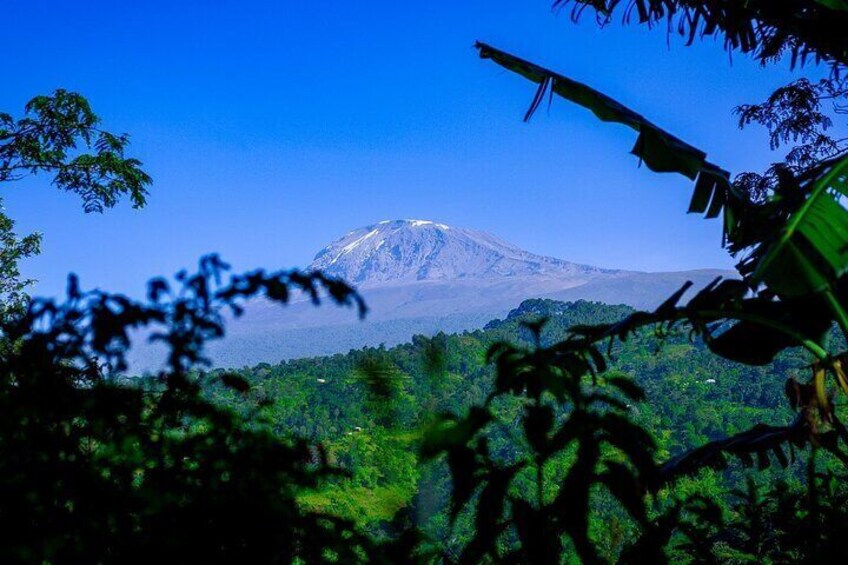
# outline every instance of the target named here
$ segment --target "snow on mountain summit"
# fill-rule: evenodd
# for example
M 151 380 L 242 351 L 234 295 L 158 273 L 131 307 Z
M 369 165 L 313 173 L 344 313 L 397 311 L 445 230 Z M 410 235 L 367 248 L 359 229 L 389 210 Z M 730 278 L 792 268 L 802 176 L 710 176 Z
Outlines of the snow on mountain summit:
M 337 276 L 357 285 L 370 284 L 400 283 L 430 280 L 483 279 L 535 275 L 571 278 L 613 272 L 530 253 L 484 232 L 450 226 L 428 220 L 408 219 L 404 220 L 386 220 L 352 231 L 332 243 L 317 254 L 310 268 L 319 269 L 330 275 Z

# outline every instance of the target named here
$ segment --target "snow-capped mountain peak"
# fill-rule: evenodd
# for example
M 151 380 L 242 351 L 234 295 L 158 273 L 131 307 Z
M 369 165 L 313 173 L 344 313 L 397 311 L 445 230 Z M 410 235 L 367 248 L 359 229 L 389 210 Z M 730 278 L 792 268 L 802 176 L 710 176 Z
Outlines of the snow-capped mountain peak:
M 408 219 L 404 220 L 386 220 L 354 230 L 332 243 L 317 254 L 310 268 L 320 270 L 358 285 L 384 284 L 431 280 L 485 279 L 534 275 L 546 275 L 556 277 L 581 277 L 610 272 L 528 252 L 484 232 L 454 227 L 428 220 Z
M 440 229 L 444 230 L 448 230 L 451 228 L 445 224 L 439 223 L 434 222 L 429 220 L 407 219 L 405 220 L 385 220 L 381 221 L 376 225 L 383 225 L 395 223 L 404 223 L 409 225 L 409 227 L 414 227 L 433 226 Z

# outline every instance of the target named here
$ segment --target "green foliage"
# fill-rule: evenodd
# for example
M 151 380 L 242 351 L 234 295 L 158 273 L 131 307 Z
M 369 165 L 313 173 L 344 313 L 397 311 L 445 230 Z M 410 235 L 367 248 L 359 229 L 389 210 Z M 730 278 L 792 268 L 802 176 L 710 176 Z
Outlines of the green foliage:
M 328 481 L 318 489 L 300 494 L 297 498 L 305 508 L 322 511 L 348 519 L 367 529 L 372 529 L 375 524 L 391 521 L 400 510 L 408 505 L 416 493 L 419 478 L 418 463 L 413 444 L 416 435 L 400 434 L 379 426 L 346 432 L 339 438 L 326 441 L 322 444 L 327 454 L 328 462 L 338 468 L 350 472 L 347 476 Z
M 725 248 L 740 261 L 737 267 L 742 280 L 714 281 L 683 305 L 680 300 L 690 285 L 686 285 L 652 312 L 633 312 L 620 322 L 571 328 L 563 340 L 548 347 L 563 356 L 587 360 L 587 367 L 571 362 L 566 372 L 576 379 L 605 369 L 597 346 L 607 342 L 608 353 L 649 326 L 662 338 L 681 329 L 701 338 L 713 353 L 728 360 L 753 365 L 765 365 L 790 348 L 803 346 L 814 358 L 809 379 L 802 383 L 791 377 L 784 388 L 797 418 L 785 427 L 759 424 L 725 438 L 713 439 L 666 462 L 656 471 L 658 486 L 709 468 L 724 469 L 731 454 L 747 465 L 767 469 L 773 456 L 784 468 L 790 464 L 783 447 L 823 449 L 847 463 L 848 434 L 828 388 L 828 380 L 848 393 L 848 380 L 843 365 L 848 328 L 848 297 L 844 296 L 848 223 L 845 199 L 848 187 L 848 157 L 840 153 L 844 140 L 835 141 L 821 133 L 833 124 L 820 108 L 826 93 L 836 98 L 846 95 L 840 73 L 848 63 L 848 48 L 843 31 L 845 14 L 843 3 L 808 1 L 799 3 L 641 0 L 613 1 L 573 0 L 575 18 L 587 8 L 594 9 L 605 23 L 620 5 L 638 16 L 639 23 L 676 22 L 690 43 L 699 35 L 724 34 L 726 48 L 755 53 L 764 63 L 787 51 L 803 63 L 809 55 L 830 63 L 834 73 L 815 88 L 799 81 L 774 94 L 764 105 L 740 107 L 740 126 L 756 121 L 768 127 L 773 148 L 782 143 L 801 141 L 784 163 L 774 165 L 764 176 L 746 175 L 731 184 L 728 174 L 706 161 L 704 153 L 683 142 L 630 109 L 583 84 L 482 43 L 476 44 L 481 55 L 539 85 L 525 119 L 529 119 L 548 91 L 590 109 L 601 120 L 622 123 L 640 132 L 633 153 L 656 172 L 678 172 L 696 181 L 689 211 L 723 218 Z M 696 530 L 711 520 L 709 500 L 694 498 L 663 511 L 651 522 L 638 519 L 641 532 L 634 544 L 619 555 L 621 560 L 665 560 L 660 548 L 668 545 L 686 510 L 699 516 L 695 526 L 681 528 L 700 560 L 715 561 L 715 545 Z M 567 531 L 582 560 L 597 561 L 600 557 L 588 536 L 588 528 L 581 527 L 578 533 Z M 749 534 L 747 547 L 733 548 L 732 558 L 762 557 L 762 535 L 758 530 Z M 622 475 L 614 483 L 636 502 L 647 488 Z M 791 536 L 785 547 L 796 550 L 801 542 L 818 547 L 820 543 Z M 522 540 L 525 551 L 544 548 L 546 540 Z M 511 390 L 514 397 L 534 393 L 530 382 L 525 387 Z M 816 492 L 815 472 L 807 474 L 807 491 Z M 572 486 L 575 497 L 585 501 L 582 483 Z M 830 340 L 832 325 L 840 327 L 843 339 Z M 520 529 L 524 518 L 514 512 L 511 524 Z M 584 503 L 576 505 L 584 516 L 590 511 Z M 592 483 L 589 469 L 583 475 L 584 482 Z M 808 559 L 821 554 L 817 551 L 803 553 Z M 760 515 L 750 515 L 749 520 L 757 523 Z M 507 370 L 499 366 L 498 379 Z M 470 467 L 467 458 L 459 466 Z
M 85 556 L 113 562 L 127 555 L 187 562 L 224 555 L 266 561 L 295 556 L 311 561 L 331 556 L 345 561 L 396 559 L 397 551 L 430 554 L 433 545 L 417 541 L 425 534 L 438 542 L 443 561 L 486 555 L 538 557 L 556 561 L 575 552 L 588 560 L 611 561 L 637 541 L 640 528 L 657 533 L 651 551 L 663 551 L 663 523 L 640 493 L 656 476 L 655 457 L 684 452 L 704 439 L 776 411 L 779 400 L 768 396 L 764 375 L 732 372 L 733 364 L 715 359 L 704 344 L 669 335 L 658 354 L 653 333 L 638 330 L 613 351 L 613 364 L 594 386 L 586 369 L 599 370 L 600 357 L 571 354 L 559 344 L 576 326 L 633 315 L 632 309 L 580 302 L 528 301 L 489 330 L 430 339 L 417 337 L 407 345 L 237 371 L 201 372 L 203 342 L 221 336 L 221 308 L 240 310 L 243 300 L 268 291 L 285 302 L 293 285 L 321 297 L 318 286 L 332 285 L 337 299 L 354 304 L 357 299 L 336 281 L 294 273 L 237 275 L 226 286 L 214 287 L 224 265 L 209 258 L 196 276 L 181 275 L 183 291 L 173 293 L 161 279 L 151 282 L 149 305 L 102 293 L 79 293 L 73 280 L 67 304 L 34 301 L 27 316 L 8 330 L 23 347 L 4 361 L 4 461 L 1 482 L 15 487 L 5 492 L 3 522 L 8 559 L 67 561 Z M 131 383 L 108 375 L 122 366 L 128 329 L 148 322 L 173 351 L 167 372 Z M 390 398 L 375 396 L 361 379 L 362 367 L 381 367 L 380 375 L 408 375 L 394 380 Z M 422 466 L 416 454 L 418 444 L 434 456 L 437 450 L 458 453 Z M 642 406 L 630 375 L 636 375 L 652 402 Z M 692 437 L 673 432 L 692 420 L 700 423 Z M 552 314 L 546 330 L 532 322 L 537 313 Z M 575 504 L 585 498 L 591 511 L 582 519 Z M 721 385 L 704 385 L 704 374 L 719 378 Z M 717 499 L 725 482 L 711 483 Z M 539 531 L 553 535 L 537 546 Z M 725 418 L 709 423 L 711 409 Z M 496 367 L 484 365 L 487 348 Z M 788 359 L 785 367 L 803 367 L 800 361 Z M 431 430 L 420 445 L 422 428 Z M 446 414 L 433 422 L 432 411 Z M 664 488 L 656 500 L 669 499 Z
M 775 209 L 767 212 L 770 217 L 786 217 L 785 223 L 771 233 L 761 234 L 761 242 L 757 243 L 740 267 L 743 274 L 751 274 L 752 283 L 764 283 L 777 294 L 783 297 L 801 296 L 824 291 L 832 294 L 836 290 L 834 282 L 848 270 L 848 257 L 845 253 L 845 247 L 848 242 L 848 213 L 839 201 L 848 191 L 848 156 L 819 168 L 807 191 L 810 195 L 799 204 L 793 202 L 787 206 L 785 202 L 792 199 L 792 194 L 777 193 L 777 198 L 769 202 Z
M 799 0 L 791 2 L 775 2 L 768 0 L 555 0 L 554 7 L 572 4 L 572 16 L 576 21 L 586 10 L 595 10 L 600 23 L 609 23 L 616 12 L 622 12 L 625 20 L 651 26 L 666 25 L 669 34 L 677 32 L 690 44 L 698 37 L 723 36 L 725 49 L 752 54 L 764 64 L 775 60 L 785 53 L 789 53 L 793 64 L 804 63 L 809 59 L 843 65 L 848 59 L 848 41 L 843 33 L 848 17 L 845 0 Z
M 801 408 L 805 414 L 819 413 L 822 427 L 800 423 L 775 435 L 782 441 L 797 441 L 802 435 L 817 443 L 816 436 L 828 426 L 846 443 L 848 436 L 827 399 L 825 379 L 829 373 L 834 382 L 848 391 L 848 383 L 838 351 L 829 351 L 828 328 L 835 322 L 848 336 L 848 299 L 842 296 L 843 277 L 848 266 L 844 251 L 848 244 L 848 215 L 843 202 L 848 181 L 848 156 L 817 164 L 800 177 L 786 176 L 765 201 L 755 202 L 727 180 L 725 174 L 712 174 L 715 167 L 705 162 L 704 154 L 671 136 L 632 111 L 589 88 L 543 68 L 483 44 L 477 44 L 482 55 L 540 85 L 527 117 L 531 114 L 547 89 L 589 108 L 601 118 L 627 124 L 641 132 L 634 152 L 656 171 L 676 171 L 696 180 L 690 211 L 707 212 L 707 218 L 724 213 L 725 246 L 734 255 L 742 258 L 738 266 L 742 281 L 717 281 L 698 292 L 685 306 L 678 306 L 686 286 L 651 313 L 636 313 L 618 324 L 576 329 L 569 340 L 572 350 L 607 340 L 624 340 L 637 328 L 652 324 L 664 332 L 684 322 L 710 346 L 713 352 L 731 360 L 753 364 L 769 363 L 780 351 L 793 346 L 803 346 L 818 359 L 811 384 L 818 391 Z M 743 440 L 740 436 L 731 444 L 749 446 L 776 431 L 764 427 Z M 657 143 L 642 142 L 646 136 Z M 781 460 L 780 451 L 772 449 Z M 828 446 L 835 451 L 836 443 Z
M 124 155 L 129 142 L 127 134 L 117 135 L 99 129 L 100 121 L 85 98 L 78 94 L 59 89 L 49 96 L 38 96 L 26 103 L 24 116 L 17 120 L 7 113 L 0 113 L 0 183 L 12 182 L 30 175 L 45 173 L 53 175 L 52 183 L 59 188 L 80 195 L 85 212 L 101 212 L 116 205 L 121 197 L 128 196 L 137 208 L 144 206 L 151 178 L 141 169 L 141 161 Z M 42 238 L 38 232 L 20 238 L 14 232 L 14 221 L 4 213 L 0 213 L 0 317 L 21 313 L 27 300 L 26 289 L 33 281 L 20 279 L 19 260 L 39 254 Z
M 734 183 L 758 202 L 763 201 L 781 185 L 781 179 L 790 175 L 798 176 L 815 167 L 820 161 L 837 156 L 846 150 L 848 139 L 830 134 L 835 125 L 833 115 L 844 114 L 843 108 L 848 96 L 848 79 L 840 72 L 833 72 L 830 76 L 815 82 L 803 78 L 777 89 L 763 103 L 741 105 L 734 110 L 739 117 L 739 128 L 754 124 L 762 125 L 768 129 L 771 149 L 776 149 L 783 145 L 796 144 L 786 155 L 783 163 L 774 163 L 763 175 L 747 172 L 737 176 Z
M 281 436 L 209 401 L 203 390 L 203 344 L 223 334 L 222 310 L 241 311 L 241 303 L 261 293 L 273 301 L 284 304 L 293 288 L 318 298 L 321 288 L 337 303 L 363 306 L 360 298 L 342 282 L 314 273 L 284 272 L 269 274 L 259 271 L 220 282 L 226 266 L 215 257 L 207 257 L 196 275 L 181 274 L 176 291 L 160 278 L 149 283 L 150 302 L 142 303 L 98 291 L 82 292 L 71 277 L 67 301 L 34 300 L 23 315 L 3 322 L 2 333 L 18 346 L 0 357 L 0 557 L 5 562 L 133 562 L 160 561 L 174 563 L 236 561 L 281 562 L 297 558 L 308 562 L 364 560 L 368 544 L 345 519 L 302 509 L 296 498 L 302 489 L 315 488 L 338 472 L 329 465 L 325 453 L 301 439 Z M 168 368 L 149 381 L 125 382 L 120 379 L 132 329 L 149 327 L 152 339 L 168 344 Z M 216 382 L 241 397 L 249 392 L 243 377 L 216 374 Z
M 701 563 L 786 563 L 843 562 L 848 556 L 848 548 L 845 543 L 845 505 L 848 500 L 843 476 L 829 472 L 816 473 L 810 488 L 802 488 L 780 480 L 765 488 L 750 476 L 743 487 L 731 491 L 731 502 L 723 512 L 710 501 L 702 497 L 698 499 L 699 508 L 693 504 L 681 527 L 687 532 L 687 540 L 676 544 L 675 553 L 678 559 Z
M 127 134 L 117 135 L 99 129 L 100 120 L 93 112 L 87 100 L 79 94 L 59 89 L 49 96 L 38 96 L 26 103 L 24 116 L 16 121 L 10 114 L 0 113 L 0 182 L 19 180 L 28 174 L 53 173 L 53 185 L 81 196 L 86 211 L 101 211 L 114 206 L 123 195 L 129 196 L 136 208 L 145 204 L 150 177 L 142 171 L 140 161 L 124 156 L 129 140 Z M 79 152 L 80 145 L 86 149 L 94 149 L 93 153 Z
M 465 418 L 443 417 L 426 436 L 421 450 L 425 458 L 445 454 L 453 481 L 451 516 L 455 518 L 476 492 L 474 533 L 458 559 L 463 562 L 477 562 L 486 557 L 497 560 L 539 563 L 559 563 L 564 552 L 563 537 L 567 536 L 582 561 L 590 564 L 601 560 L 588 534 L 593 506 L 593 486 L 604 485 L 640 524 L 650 527 L 639 486 L 655 481 L 653 443 L 649 436 L 626 417 L 626 400 L 640 401 L 643 391 L 625 377 L 612 376 L 607 383 L 620 394 L 611 394 L 603 389 L 586 386 L 585 379 L 606 368 L 602 357 L 588 352 L 561 351 L 559 347 L 523 349 L 499 342 L 490 348 L 488 357 L 497 367 L 494 390 L 481 407 L 473 407 Z M 506 458 L 492 449 L 500 433 L 523 447 Z M 503 415 L 496 405 L 503 400 L 519 400 L 518 416 L 507 409 Z M 534 476 L 533 488 L 519 488 L 524 473 Z M 558 454 L 575 453 L 569 464 L 555 465 Z M 540 343 L 541 324 L 530 325 L 535 343 Z M 517 537 L 517 544 L 502 538 Z M 551 492 L 546 483 L 556 485 Z
M 523 425 L 529 402 L 524 393 L 494 395 L 500 367 L 485 364 L 485 353 L 497 344 L 512 343 L 508 357 L 560 344 L 574 329 L 600 323 L 614 324 L 635 313 L 631 308 L 586 302 L 565 303 L 548 300 L 527 300 L 502 320 L 491 321 L 486 330 L 429 339 L 417 335 L 412 342 L 389 349 L 355 351 L 346 355 L 290 361 L 274 366 L 265 364 L 240 372 L 261 395 L 229 397 L 232 406 L 247 411 L 266 394 L 275 399 L 264 413 L 270 425 L 284 434 L 292 429 L 323 445 L 331 460 L 351 473 L 304 495 L 304 502 L 352 517 L 373 535 L 384 536 L 397 532 L 386 520 L 387 510 L 402 501 L 402 512 L 414 516 L 413 524 L 439 543 L 445 560 L 459 560 L 477 534 L 476 506 L 488 475 L 481 471 L 471 497 L 451 514 L 456 501 L 449 461 L 441 456 L 410 471 L 422 430 L 428 430 L 427 450 L 456 437 L 449 433 L 458 423 L 475 419 L 480 405 L 488 408 L 492 418 L 470 442 L 486 441 L 496 469 L 529 460 L 513 477 L 504 508 L 511 508 L 511 498 L 523 496 L 534 502 L 538 490 L 532 448 Z M 784 351 L 772 364 L 760 367 L 738 365 L 713 355 L 704 342 L 672 330 L 661 336 L 642 328 L 614 345 L 607 360 L 609 367 L 594 388 L 588 376 L 584 383 L 585 394 L 614 392 L 614 384 L 633 383 L 645 391 L 646 401 L 636 402 L 619 393 L 612 397 L 625 404 L 607 410 L 646 430 L 654 445 L 653 456 L 659 480 L 674 480 L 643 501 L 652 523 L 693 496 L 707 494 L 728 509 L 731 503 L 728 491 L 745 478 L 745 464 L 761 462 L 757 449 L 749 449 L 751 459 L 714 457 L 715 471 L 681 463 L 693 449 L 733 434 L 744 434 L 759 422 L 792 422 L 795 417 L 778 385 L 784 377 L 804 374 L 808 361 L 801 351 Z M 627 547 L 638 541 L 640 525 L 605 487 L 597 484 L 592 490 L 587 534 L 602 561 L 617 561 Z M 386 420 L 356 373 L 369 355 L 403 376 L 401 390 L 407 400 L 391 407 L 395 418 Z M 575 464 L 576 446 L 547 458 L 542 485 L 546 502 L 553 502 L 569 469 Z M 757 473 L 764 479 L 803 481 L 805 470 L 796 457 L 804 450 L 793 445 L 786 453 L 787 468 L 771 453 L 772 467 Z M 494 549 L 502 556 L 521 549 L 515 524 L 507 524 Z M 557 407 L 554 397 L 547 394 L 542 404 L 555 410 L 557 426 L 570 417 L 570 403 Z M 615 464 L 627 462 L 617 448 L 607 447 L 601 455 Z M 575 549 L 567 535 L 561 540 L 563 556 L 575 557 Z M 462 464 L 455 469 L 463 488 L 469 488 L 462 478 L 475 477 Z M 665 552 L 673 553 L 681 534 L 669 534 Z M 550 316 L 539 334 L 536 320 Z M 659 524 L 648 526 L 663 540 Z M 670 516 L 664 523 L 675 527 L 680 522 Z M 683 508 L 680 515 L 691 520 L 691 511 Z M 500 526 L 508 523 L 509 513 L 503 512 Z M 596 472 L 601 476 L 605 469 L 599 462 Z M 443 414 L 434 422 L 431 413 Z
M 31 257 L 39 253 L 42 240 L 41 234 L 36 233 L 20 238 L 14 232 L 14 221 L 0 211 L 0 320 L 10 315 L 19 314 L 25 309 L 27 298 L 24 290 L 34 282 L 28 279 L 21 279 L 19 264 L 21 259 Z

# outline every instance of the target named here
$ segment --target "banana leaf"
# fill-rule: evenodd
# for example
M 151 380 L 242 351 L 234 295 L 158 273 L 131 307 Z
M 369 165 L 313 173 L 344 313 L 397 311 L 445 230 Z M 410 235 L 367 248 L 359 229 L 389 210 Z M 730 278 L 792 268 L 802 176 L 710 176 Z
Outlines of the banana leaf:
M 677 172 L 696 182 L 689 209 L 689 213 L 705 213 L 708 218 L 718 217 L 724 211 L 725 237 L 732 237 L 740 213 L 748 204 L 748 199 L 734 188 L 730 182 L 728 172 L 706 160 L 706 154 L 649 121 L 645 117 L 606 95 L 586 85 L 478 41 L 476 45 L 481 58 L 490 59 L 501 66 L 539 85 L 537 92 L 524 120 L 529 120 L 547 93 L 556 94 L 589 110 L 602 121 L 620 123 L 640 133 L 631 152 L 655 172 Z
M 848 213 L 843 204 L 843 199 L 848 197 L 848 156 L 824 164 L 808 184 L 801 191 L 809 195 L 787 219 L 775 238 L 771 241 L 765 241 L 754 249 L 744 269 L 750 271 L 754 282 L 767 284 L 769 288 L 784 297 L 806 295 L 834 288 L 836 280 L 848 271 Z
M 733 253 L 748 250 L 747 256 L 739 265 L 740 272 L 754 284 L 764 283 L 779 296 L 796 297 L 833 289 L 836 280 L 848 271 L 848 214 L 841 199 L 848 198 L 848 156 L 822 164 L 813 178 L 800 187 L 801 193 L 810 195 L 790 214 L 768 216 L 769 209 L 782 209 L 779 202 L 766 207 L 754 205 L 730 183 L 728 173 L 707 160 L 704 152 L 688 144 L 652 123 L 641 115 L 595 89 L 478 41 L 477 47 L 482 58 L 489 59 L 539 85 L 525 120 L 530 118 L 548 92 L 576 103 L 588 109 L 603 121 L 623 124 L 640 133 L 632 152 L 652 170 L 658 172 L 676 172 L 696 181 L 688 212 L 703 213 L 710 219 L 724 213 L 724 233 Z M 763 229 L 762 221 L 754 222 L 755 234 L 743 233 L 755 218 L 761 220 L 767 216 L 771 229 Z

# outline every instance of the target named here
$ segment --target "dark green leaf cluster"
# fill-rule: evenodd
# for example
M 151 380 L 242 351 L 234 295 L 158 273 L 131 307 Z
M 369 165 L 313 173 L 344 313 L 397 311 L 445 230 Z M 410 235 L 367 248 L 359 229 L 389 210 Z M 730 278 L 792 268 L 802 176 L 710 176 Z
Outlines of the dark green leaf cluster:
M 223 335 L 223 309 L 239 309 L 244 301 L 260 295 L 284 304 L 293 290 L 364 309 L 361 299 L 348 285 L 317 273 L 284 272 L 268 274 L 261 271 L 232 277 L 228 283 L 220 282 L 228 266 L 212 255 L 204 259 L 197 274 L 181 273 L 176 290 L 159 278 L 150 283 L 150 302 L 139 302 L 99 291 L 83 292 L 71 276 L 67 301 L 33 300 L 23 315 L 3 322 L 3 335 L 17 346 L 0 357 L 0 558 L 4 562 L 159 562 L 178 563 L 214 562 L 363 561 L 369 553 L 368 540 L 356 533 L 350 523 L 331 515 L 301 510 L 294 495 L 335 474 L 321 449 L 302 440 L 277 435 L 210 401 L 203 391 L 204 343 Z M 165 342 L 169 351 L 167 368 L 146 382 L 120 379 L 133 329 L 149 328 L 152 340 Z M 222 374 L 217 381 L 240 395 L 249 391 L 247 381 L 239 375 Z
M 53 182 L 57 187 L 80 195 L 86 212 L 102 211 L 115 205 L 122 196 L 128 196 L 136 207 L 144 206 L 151 178 L 141 169 L 141 162 L 124 154 L 130 138 L 125 134 L 117 135 L 99 129 L 100 120 L 92 111 L 86 99 L 78 94 L 59 89 L 49 96 L 37 96 L 27 103 L 24 116 L 16 121 L 10 114 L 0 114 L 0 182 L 15 181 L 27 175 L 45 172 L 54 174 Z M 81 150 L 94 150 L 90 154 Z
M 529 325 L 536 345 L 527 349 L 500 342 L 491 347 L 487 357 L 496 367 L 494 389 L 481 406 L 472 408 L 464 418 L 445 415 L 436 422 L 425 437 L 421 452 L 427 459 L 445 454 L 452 480 L 451 516 L 453 520 L 466 505 L 474 505 L 474 532 L 458 559 L 461 563 L 486 560 L 541 563 L 559 563 L 571 546 L 584 563 L 601 561 L 589 533 L 595 486 L 604 486 L 645 529 L 652 528 L 641 493 L 658 479 L 653 457 L 654 444 L 649 435 L 627 418 L 628 403 L 643 399 L 643 391 L 631 381 L 618 375 L 605 378 L 607 387 L 596 387 L 598 373 L 606 370 L 605 358 L 591 346 L 581 350 L 561 346 L 541 347 L 542 322 Z M 496 448 L 498 435 L 518 445 L 518 452 L 506 457 Z M 575 454 L 569 465 L 555 464 L 565 452 Z M 663 553 L 660 545 L 652 548 L 657 559 Z M 515 411 L 506 409 L 501 403 L 514 404 Z
M 17 120 L 7 113 L 0 112 L 0 183 L 19 180 L 30 174 L 48 173 L 53 175 L 53 184 L 59 188 L 80 195 L 85 212 L 100 212 L 115 205 L 122 196 L 129 196 L 136 208 L 144 206 L 151 178 L 141 169 L 141 162 L 124 154 L 130 138 L 126 135 L 116 135 L 99 129 L 100 121 L 85 98 L 78 94 L 59 89 L 49 96 L 38 96 L 26 103 L 24 117 Z M 40 254 L 42 235 L 37 233 L 21 237 L 14 233 L 14 221 L 0 210 L 0 318 L 20 314 L 26 307 L 27 297 L 25 290 L 33 281 L 20 279 L 19 260 Z
M 24 291 L 34 282 L 29 279 L 21 279 L 19 260 L 38 255 L 41 247 L 42 237 L 38 232 L 21 238 L 13 232 L 15 223 L 11 218 L 0 212 L 0 320 L 12 315 L 20 314 L 25 309 L 28 297 Z
M 666 25 L 669 33 L 677 32 L 689 43 L 701 37 L 721 36 L 727 50 L 753 54 L 764 63 L 775 60 L 785 53 L 790 54 L 793 66 L 811 59 L 844 66 L 848 60 L 848 39 L 843 32 L 848 22 L 848 4 L 843 0 L 796 0 L 777 2 L 769 0 L 556 0 L 553 4 L 556 9 L 572 3 L 572 16 L 576 21 L 586 10 L 594 10 L 600 23 L 609 23 L 616 12 L 621 12 L 625 21 L 635 21 L 649 26 Z
M 705 497 L 694 497 L 683 510 L 679 526 L 687 538 L 675 547 L 679 554 L 697 563 L 753 562 L 783 564 L 806 563 L 836 563 L 848 560 L 848 551 L 845 509 L 848 499 L 844 475 L 831 472 L 822 473 L 814 472 L 810 478 L 811 488 L 798 488 L 780 480 L 765 488 L 750 476 L 746 481 L 744 488 L 732 489 L 729 512 L 723 513 L 714 502 Z

